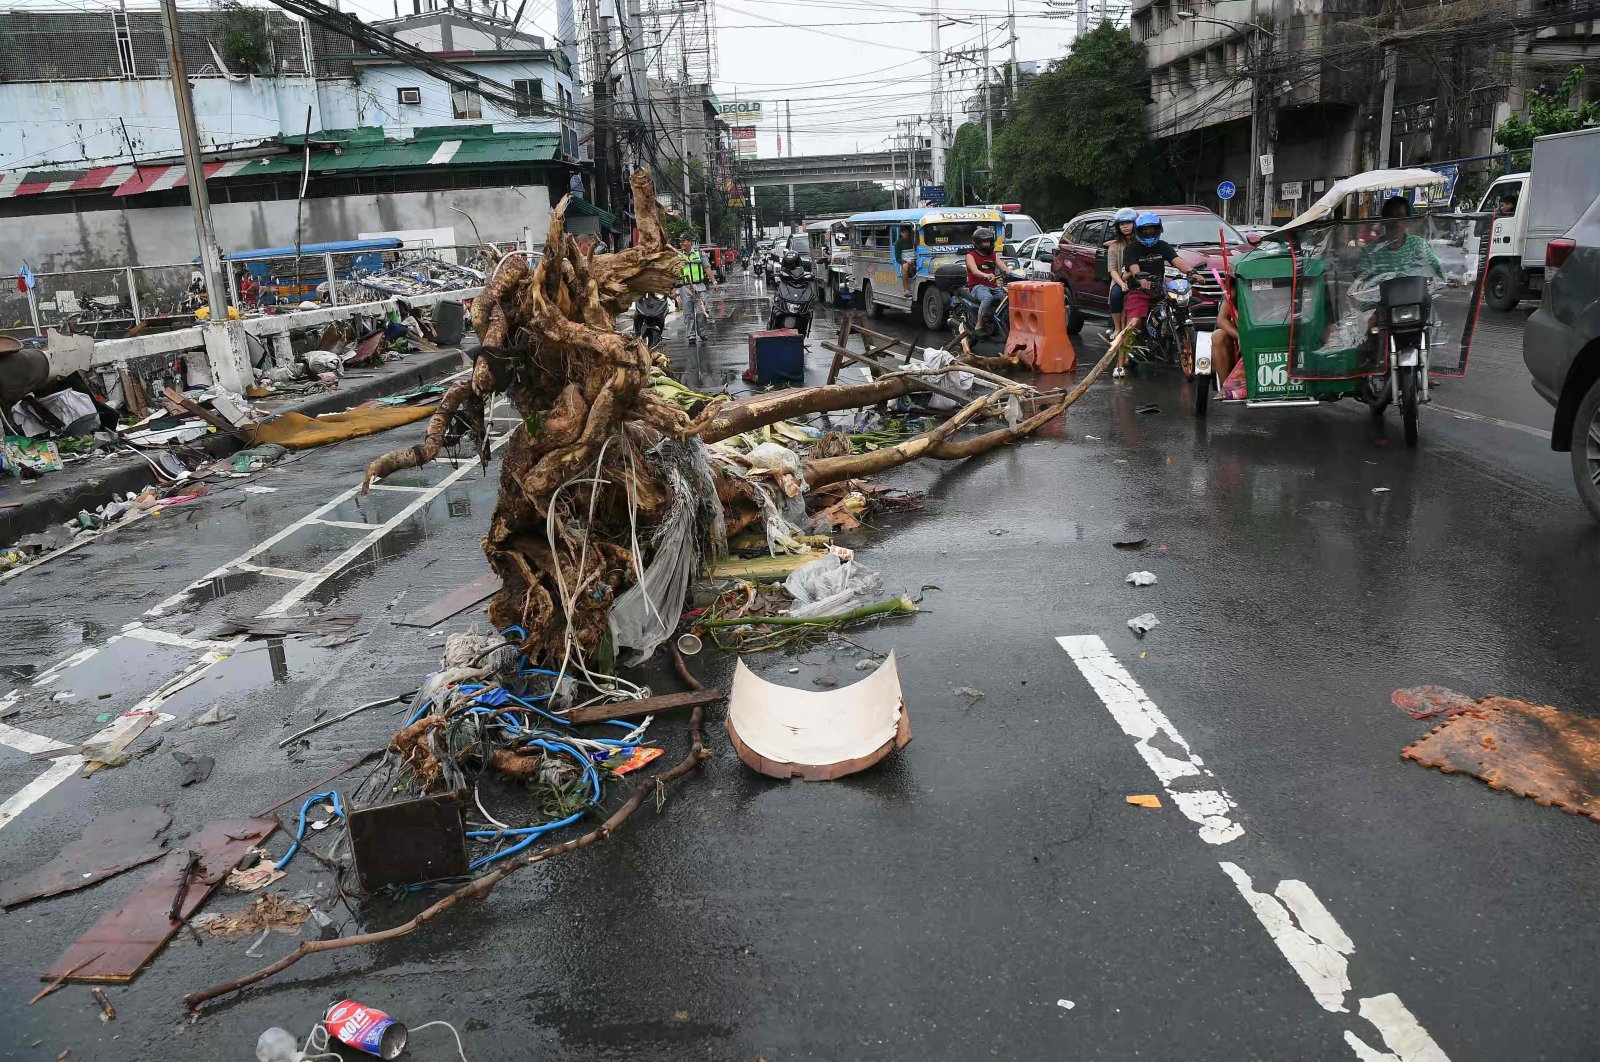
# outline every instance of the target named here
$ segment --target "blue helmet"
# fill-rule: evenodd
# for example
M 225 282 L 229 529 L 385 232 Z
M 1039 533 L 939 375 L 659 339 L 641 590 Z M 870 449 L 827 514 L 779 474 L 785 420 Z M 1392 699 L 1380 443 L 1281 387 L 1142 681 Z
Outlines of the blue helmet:
M 1163 224 L 1161 218 L 1154 212 L 1146 211 L 1138 214 L 1135 220 L 1135 233 L 1138 241 L 1148 247 L 1152 246 L 1160 237 L 1163 231 Z M 1153 232 L 1146 232 L 1147 229 L 1153 229 Z

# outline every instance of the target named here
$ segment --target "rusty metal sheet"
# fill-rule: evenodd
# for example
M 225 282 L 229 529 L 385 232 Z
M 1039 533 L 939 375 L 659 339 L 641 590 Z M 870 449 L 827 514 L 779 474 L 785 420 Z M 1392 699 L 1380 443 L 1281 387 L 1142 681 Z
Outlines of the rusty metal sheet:
M 170 815 L 158 807 L 135 807 L 101 816 L 88 825 L 79 837 L 64 847 L 52 860 L 29 872 L 0 885 L 0 907 L 8 907 L 82 888 L 161 857 L 167 850 L 165 840 L 158 839 L 171 823 Z
M 216 819 L 185 841 L 185 849 L 171 851 L 123 902 L 101 917 L 41 975 L 41 980 L 53 980 L 69 973 L 67 980 L 84 982 L 127 983 L 137 974 L 181 927 L 181 922 L 169 918 L 191 850 L 200 854 L 201 866 L 189 881 L 179 908 L 184 918 L 191 916 L 244 857 L 250 847 L 260 844 L 278 827 L 276 819 Z
M 1482 780 L 1491 787 L 1531 799 L 1540 804 L 1600 821 L 1600 721 L 1551 707 L 1502 697 L 1488 697 L 1401 751 L 1403 757 L 1447 773 L 1467 773 Z

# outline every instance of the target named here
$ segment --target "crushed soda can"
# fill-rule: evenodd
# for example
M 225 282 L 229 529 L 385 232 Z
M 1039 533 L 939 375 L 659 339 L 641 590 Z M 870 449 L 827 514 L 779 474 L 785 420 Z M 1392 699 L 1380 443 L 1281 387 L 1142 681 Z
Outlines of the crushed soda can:
M 349 1000 L 341 1000 L 330 1005 L 322 1021 L 329 1034 L 343 1044 L 384 1059 L 395 1059 L 404 1051 L 408 1040 L 407 1027 L 380 1010 Z

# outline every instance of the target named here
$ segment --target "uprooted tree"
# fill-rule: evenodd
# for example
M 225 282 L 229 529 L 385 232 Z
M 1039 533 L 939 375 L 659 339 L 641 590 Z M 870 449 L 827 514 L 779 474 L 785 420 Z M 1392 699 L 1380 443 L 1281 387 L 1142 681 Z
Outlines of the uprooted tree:
M 521 425 L 505 446 L 498 501 L 482 546 L 502 585 L 488 612 L 497 629 L 520 628 L 529 659 L 550 662 L 595 653 L 613 603 L 640 576 L 646 558 L 637 555 L 675 506 L 704 513 L 714 493 L 718 512 L 698 524 L 732 536 L 763 516 L 762 497 L 747 481 L 696 458 L 702 442 L 715 441 L 805 412 L 852 408 L 889 399 L 917 387 L 911 376 L 807 389 L 726 406 L 720 398 L 691 414 L 647 389 L 657 361 L 642 341 L 616 331 L 615 320 L 646 292 L 668 293 L 678 282 L 681 263 L 669 245 L 651 178 L 641 171 L 631 178 L 640 239 L 635 247 L 600 256 L 582 252 L 564 230 L 565 199 L 554 209 L 545 254 L 531 270 L 526 257 L 515 253 L 499 261 L 473 305 L 472 318 L 481 342 L 472 372 L 445 392 L 420 444 L 385 454 L 370 465 L 366 482 L 430 461 L 465 436 L 487 462 L 489 412 L 503 395 Z M 959 428 L 996 408 L 1007 392 L 985 395 L 927 434 L 872 453 L 806 461 L 805 478 L 812 487 L 873 473 L 919 457 L 965 458 L 1030 432 L 1061 413 L 1103 367 L 1103 362 L 1072 394 L 1013 425 L 958 442 L 950 438 Z

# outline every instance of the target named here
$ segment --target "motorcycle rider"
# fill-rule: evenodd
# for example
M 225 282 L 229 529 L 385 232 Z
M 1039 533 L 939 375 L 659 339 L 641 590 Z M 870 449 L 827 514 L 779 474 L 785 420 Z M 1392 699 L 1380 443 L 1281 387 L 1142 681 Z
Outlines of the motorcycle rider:
M 1133 328 L 1136 337 L 1156 295 L 1156 285 L 1164 283 L 1166 266 L 1170 265 L 1185 274 L 1192 272 L 1195 267 L 1181 256 L 1175 247 L 1161 238 L 1164 227 L 1160 215 L 1146 210 L 1135 218 L 1134 240 L 1124 252 L 1123 268 L 1130 285 L 1124 300 L 1124 313 L 1127 324 Z M 1114 377 L 1126 376 L 1127 344 L 1123 345 L 1113 372 Z
M 682 282 L 675 293 L 686 323 L 686 338 L 691 343 L 705 343 L 703 291 L 708 285 L 714 290 L 720 290 L 720 286 L 707 268 L 701 250 L 694 246 L 687 236 L 680 240 L 679 248 L 682 261 Z
M 993 306 L 1003 295 L 997 282 L 1000 275 L 1000 265 L 996 251 L 996 233 L 989 226 L 980 226 L 973 231 L 972 244 L 965 257 L 967 287 L 978 302 L 977 331 L 979 335 L 988 333 Z M 1005 275 L 1018 279 L 1022 278 L 1021 274 L 1007 271 Z
M 780 295 L 784 283 L 805 289 L 809 295 L 810 288 L 809 277 L 798 252 L 791 249 L 784 252 L 780 260 L 779 273 Z M 803 336 L 809 332 L 810 314 L 808 310 L 796 323 L 797 329 Z

